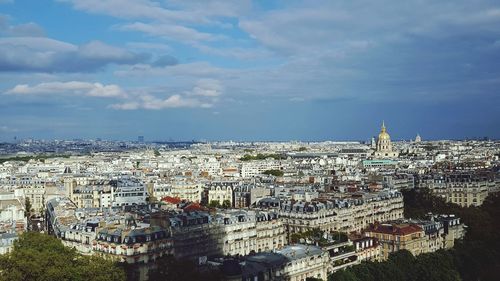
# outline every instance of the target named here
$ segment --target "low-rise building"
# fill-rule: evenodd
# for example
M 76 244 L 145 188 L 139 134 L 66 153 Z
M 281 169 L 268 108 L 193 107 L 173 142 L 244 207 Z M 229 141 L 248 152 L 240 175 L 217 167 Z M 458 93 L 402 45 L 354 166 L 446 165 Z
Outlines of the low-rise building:
M 295 244 L 273 252 L 263 252 L 241 258 L 241 260 L 228 260 L 223 262 L 222 267 L 222 271 L 225 276 L 225 280 L 231 281 L 242 280 L 278 280 L 301 281 L 310 278 L 316 278 L 326 280 L 328 273 L 327 269 L 329 262 L 329 257 L 327 252 L 318 247 L 314 246 Z
M 138 180 L 131 178 L 127 179 L 123 178 L 116 181 L 116 187 L 112 188 L 112 206 L 120 206 L 141 205 L 146 204 L 146 200 L 148 196 L 145 184 Z
M 0 233 L 0 255 L 8 254 L 9 253 L 13 250 L 13 246 L 14 242 L 15 241 L 19 238 L 18 237 L 17 233 L 3 232 L 5 233 Z
M 229 202 L 231 207 L 233 204 L 233 192 L 234 186 L 236 186 L 238 182 L 212 182 L 205 187 L 207 196 L 207 203 L 217 202 L 221 207 L 225 202 Z
M 385 260 L 391 254 L 389 253 L 404 249 L 409 251 L 414 255 L 425 253 L 434 252 L 441 249 L 449 249 L 453 247 L 456 240 L 463 239 L 465 233 L 463 225 L 458 218 L 453 215 L 437 215 L 439 216 L 430 215 L 430 220 L 402 219 L 380 224 L 380 223 L 371 224 L 364 232 L 364 236 L 369 237 L 376 238 L 382 246 L 382 253 Z
M 413 224 L 400 224 L 392 223 L 394 224 L 384 223 L 386 224 L 374 223 L 364 232 L 365 236 L 376 238 L 381 243 L 383 259 L 387 259 L 390 253 L 405 249 L 411 252 L 415 256 L 425 252 L 426 239 L 424 230 L 420 226 Z

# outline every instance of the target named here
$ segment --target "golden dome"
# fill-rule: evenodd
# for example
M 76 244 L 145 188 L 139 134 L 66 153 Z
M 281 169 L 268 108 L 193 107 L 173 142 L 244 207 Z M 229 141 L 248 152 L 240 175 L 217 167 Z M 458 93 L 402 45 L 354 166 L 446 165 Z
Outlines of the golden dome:
M 390 135 L 387 133 L 385 125 L 385 122 L 383 122 L 381 129 L 381 131 L 378 137 L 378 140 L 390 140 Z
M 385 132 L 381 132 L 378 137 L 379 140 L 390 140 L 390 136 L 389 134 Z

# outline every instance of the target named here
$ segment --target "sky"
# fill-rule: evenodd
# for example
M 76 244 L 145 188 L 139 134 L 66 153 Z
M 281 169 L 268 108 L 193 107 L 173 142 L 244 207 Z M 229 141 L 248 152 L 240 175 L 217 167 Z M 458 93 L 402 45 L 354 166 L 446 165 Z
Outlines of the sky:
M 378 134 L 383 119 L 393 139 L 413 139 L 418 132 L 424 139 L 458 139 L 482 137 L 500 138 L 500 1 L 434 1 L 418 0 L 396 1 L 334 1 L 265 1 L 185 0 L 163 1 L 133 0 L 0 0 L 0 141 L 28 138 L 47 139 L 99 138 L 114 140 L 135 140 L 140 134 L 147 140 L 294 140 L 311 141 L 334 140 L 366 140 Z

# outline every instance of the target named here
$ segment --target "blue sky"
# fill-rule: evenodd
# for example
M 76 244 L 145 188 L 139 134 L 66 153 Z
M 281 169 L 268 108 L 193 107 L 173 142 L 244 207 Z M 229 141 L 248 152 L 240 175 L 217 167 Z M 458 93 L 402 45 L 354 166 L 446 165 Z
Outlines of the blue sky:
M 128 0 L 0 0 L 0 140 L 7 141 L 17 138 L 69 139 L 76 138 L 132 139 L 143 134 L 147 140 L 366 140 L 378 133 L 381 121 L 385 120 L 392 137 L 396 139 L 411 139 L 418 133 L 425 139 L 456 139 L 487 136 L 500 139 L 500 3 L 496 1 L 254 1 L 184 0 L 166 1 Z

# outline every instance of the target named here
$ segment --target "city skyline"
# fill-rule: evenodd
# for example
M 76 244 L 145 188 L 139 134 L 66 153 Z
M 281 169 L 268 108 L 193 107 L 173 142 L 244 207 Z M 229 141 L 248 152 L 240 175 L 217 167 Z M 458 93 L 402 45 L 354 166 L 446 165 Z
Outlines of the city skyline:
M 482 138 L 500 139 L 500 102 L 499 87 L 500 67 L 494 62 L 500 60 L 500 5 L 494 1 L 455 1 L 451 2 L 415 1 L 396 3 L 385 1 L 370 2 L 332 1 L 303 2 L 299 1 L 118 1 L 78 0 L 40 1 L 0 0 L 0 141 L 11 141 L 15 138 L 57 139 L 92 138 L 134 140 L 143 135 L 146 140 L 205 140 L 278 141 L 367 140 L 377 134 L 383 119 L 393 139 L 414 139 L 418 132 L 424 140 Z

